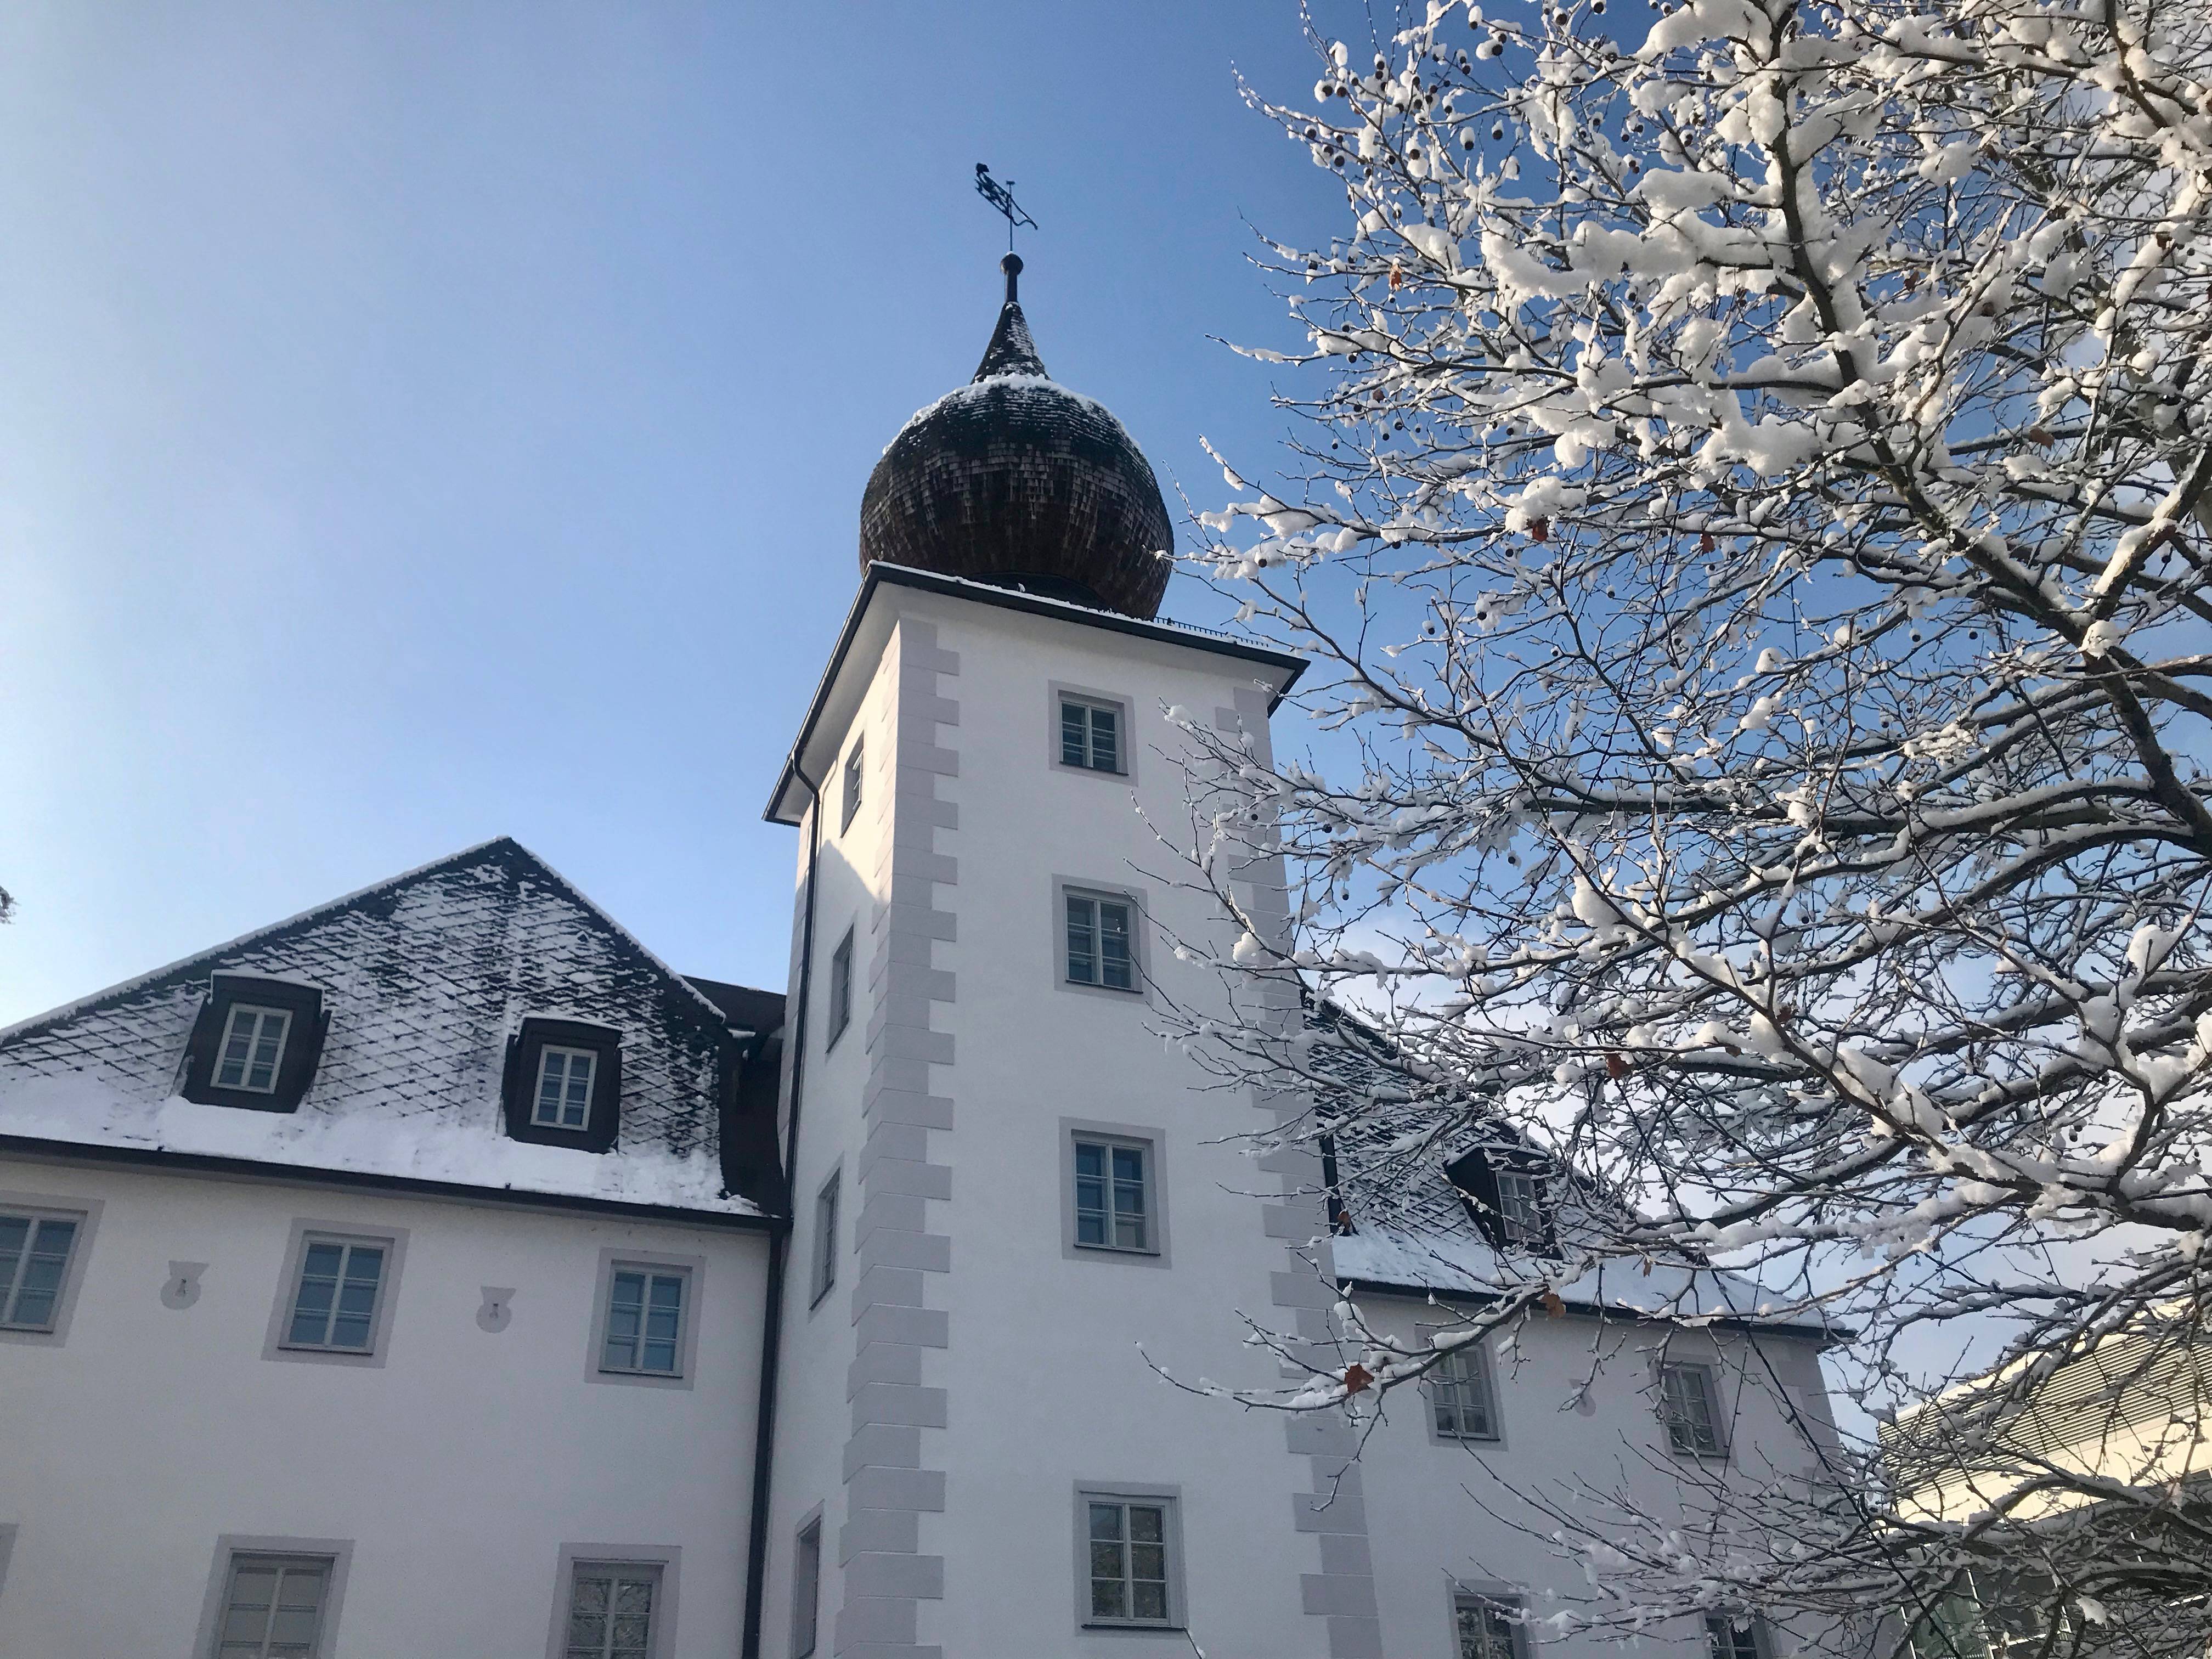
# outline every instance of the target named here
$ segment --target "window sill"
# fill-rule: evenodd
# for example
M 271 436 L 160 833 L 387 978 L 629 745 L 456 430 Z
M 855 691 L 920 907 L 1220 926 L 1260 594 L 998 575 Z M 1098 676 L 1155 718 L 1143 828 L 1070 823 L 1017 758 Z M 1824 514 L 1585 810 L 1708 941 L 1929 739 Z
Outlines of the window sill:
M 1142 995 L 1141 985 L 1116 986 L 1064 976 L 1060 982 L 1063 988 L 1081 992 L 1101 993 L 1117 997 Z
M 1186 1626 L 1178 1623 L 1163 1623 L 1126 1621 L 1086 1621 L 1079 1627 L 1086 1632 L 1118 1634 L 1181 1636 L 1186 1634 Z
M 1075 1239 L 1071 1243 L 1071 1248 L 1090 1255 L 1118 1258 L 1157 1259 L 1163 1252 L 1154 1248 L 1135 1248 L 1091 1243 Z
M 1073 764 L 1062 760 L 1054 762 L 1054 769 L 1058 772 L 1107 779 L 1126 781 L 1130 775 L 1126 769 L 1111 769 Z

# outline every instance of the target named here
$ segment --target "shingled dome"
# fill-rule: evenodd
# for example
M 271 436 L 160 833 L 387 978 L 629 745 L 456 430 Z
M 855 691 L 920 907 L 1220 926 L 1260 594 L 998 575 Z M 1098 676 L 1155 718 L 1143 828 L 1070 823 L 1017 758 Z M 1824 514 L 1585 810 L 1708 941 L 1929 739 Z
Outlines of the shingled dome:
M 884 452 L 863 492 L 859 550 L 862 568 L 877 561 L 931 570 L 1150 618 L 1156 614 L 1171 570 L 1161 553 L 1172 546 L 1171 522 L 1152 470 L 1119 421 L 1103 406 L 1052 381 L 1036 352 L 1015 293 L 1021 260 L 1007 255 L 1007 297 L 975 380 L 913 416 Z

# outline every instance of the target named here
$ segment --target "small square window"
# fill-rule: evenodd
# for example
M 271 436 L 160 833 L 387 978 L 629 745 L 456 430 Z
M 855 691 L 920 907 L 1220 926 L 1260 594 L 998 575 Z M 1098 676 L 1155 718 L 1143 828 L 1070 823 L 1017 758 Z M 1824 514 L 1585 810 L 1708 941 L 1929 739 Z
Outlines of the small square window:
M 360 1241 L 309 1236 L 305 1238 L 282 1347 L 366 1355 L 373 1351 L 389 1251 L 386 1241 Z
M 1081 1248 L 1146 1252 L 1155 1249 L 1151 1218 L 1149 1149 L 1141 1144 L 1077 1137 L 1073 1140 L 1075 1242 Z
M 654 1659 L 663 1570 L 659 1563 L 579 1562 L 573 1567 L 565 1632 L 560 1652 L 563 1659 Z
M 805 1524 L 798 1535 L 793 1572 L 791 1659 L 807 1659 L 816 1652 L 818 1640 L 818 1609 L 822 1545 L 822 1522 L 818 1515 Z
M 1083 769 L 1118 774 L 1124 770 L 1121 760 L 1121 710 L 1119 705 L 1062 694 L 1060 702 L 1060 757 L 1062 765 Z
M 1725 1444 L 1721 1430 L 1717 1386 L 1713 1367 L 1704 1364 L 1669 1361 L 1659 1365 L 1660 1413 L 1672 1450 L 1686 1455 L 1717 1457 L 1725 1455 Z
M 688 1273 L 681 1269 L 617 1265 L 611 1277 L 599 1368 L 602 1371 L 675 1378 L 682 1374 Z
M 825 1047 L 833 1046 L 850 1024 L 853 996 L 853 963 L 856 924 L 849 927 L 833 952 L 830 965 L 829 992 L 829 1029 Z
M 818 1304 L 835 1285 L 839 1237 L 838 1215 L 842 1170 L 834 1171 L 817 1194 L 815 1211 L 814 1251 L 810 1306 Z
M 851 828 L 861 803 L 864 774 L 864 753 L 862 741 L 856 739 L 844 763 L 842 772 L 842 792 L 840 833 Z
M 284 1043 L 291 1021 L 290 1011 L 235 1003 L 230 1008 L 216 1069 L 215 1085 L 259 1094 L 275 1093 Z
M 1064 895 L 1066 933 L 1066 978 L 1069 982 L 1123 990 L 1135 989 L 1132 946 L 1132 906 L 1127 899 L 1069 891 Z
M 1171 1575 L 1173 1504 L 1169 1498 L 1089 1493 L 1084 1497 L 1087 1570 L 1086 1624 L 1175 1627 L 1179 1597 Z
M 240 1553 L 230 1557 L 214 1642 L 214 1659 L 316 1659 L 326 1651 L 324 1637 L 336 1561 L 330 1558 Z
M 0 1212 L 0 1330 L 45 1334 L 56 1330 L 72 1255 L 80 1235 L 79 1218 Z
M 1510 1597 L 1458 1590 L 1453 1597 L 1457 1659 L 1522 1659 L 1523 1650 L 1523 1613 L 1519 1601 Z
M 548 1046 L 540 1050 L 540 1060 L 532 1121 L 535 1126 L 580 1130 L 588 1124 L 592 1088 L 597 1056 L 593 1051 Z
M 1708 1641 L 1710 1659 L 1764 1659 L 1758 1620 L 1754 1615 L 1738 1613 L 1707 1613 L 1705 1621 Z
M 1478 1340 L 1455 1348 L 1425 1377 L 1434 1431 L 1440 1438 L 1492 1442 L 1500 1438 L 1498 1406 L 1486 1351 Z

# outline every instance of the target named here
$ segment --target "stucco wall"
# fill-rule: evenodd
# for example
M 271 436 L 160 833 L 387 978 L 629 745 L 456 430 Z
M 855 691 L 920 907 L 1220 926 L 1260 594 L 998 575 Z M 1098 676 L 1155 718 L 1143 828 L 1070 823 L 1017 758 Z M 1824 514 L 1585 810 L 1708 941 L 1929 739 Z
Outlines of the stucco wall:
M 0 1526 L 18 1528 L 0 1600 L 0 1652 L 28 1659 L 184 1659 L 191 1652 L 220 1535 L 352 1540 L 350 1570 L 331 1653 L 337 1659 L 454 1653 L 475 1659 L 544 1659 L 564 1542 L 679 1547 L 676 1641 L 667 1659 L 722 1659 L 737 1650 L 766 1241 L 758 1234 L 401 1197 L 330 1187 L 191 1177 L 0 1158 L 0 1190 L 101 1205 L 64 1344 L 0 1343 Z M 407 1230 L 381 1366 L 366 1367 L 263 1358 L 295 1222 Z M 690 1389 L 587 1381 L 600 1255 L 608 1248 L 702 1258 Z M 173 1262 L 206 1263 L 191 1306 L 167 1306 L 161 1294 Z M 496 1332 L 479 1328 L 486 1287 L 512 1290 L 511 1318 Z

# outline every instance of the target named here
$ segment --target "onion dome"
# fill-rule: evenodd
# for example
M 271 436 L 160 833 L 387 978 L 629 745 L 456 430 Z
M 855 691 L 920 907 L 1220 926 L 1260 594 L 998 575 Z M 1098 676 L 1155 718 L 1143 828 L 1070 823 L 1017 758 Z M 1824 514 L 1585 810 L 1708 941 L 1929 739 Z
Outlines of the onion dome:
M 1124 428 L 1105 407 L 1049 380 L 1015 295 L 1022 261 L 1010 252 L 1002 262 L 1007 296 L 974 380 L 914 415 L 883 453 L 865 489 L 860 514 L 860 560 L 908 566 L 1060 599 L 1149 620 L 1157 613 L 1171 568 L 1161 554 L 1172 547 L 1172 524 L 1153 471 Z

